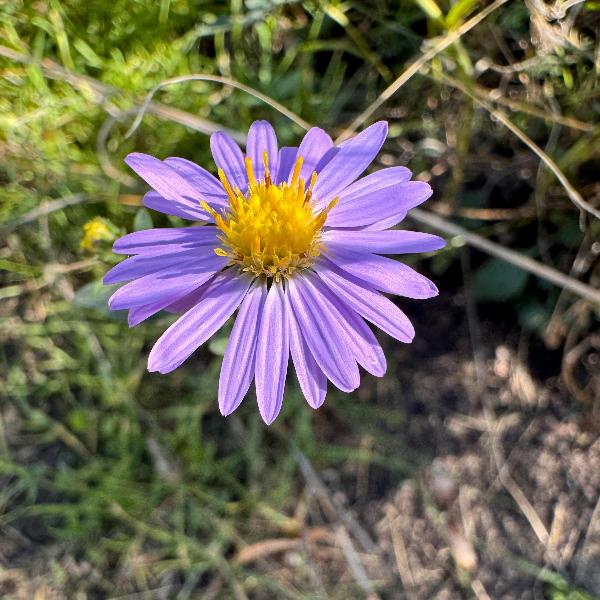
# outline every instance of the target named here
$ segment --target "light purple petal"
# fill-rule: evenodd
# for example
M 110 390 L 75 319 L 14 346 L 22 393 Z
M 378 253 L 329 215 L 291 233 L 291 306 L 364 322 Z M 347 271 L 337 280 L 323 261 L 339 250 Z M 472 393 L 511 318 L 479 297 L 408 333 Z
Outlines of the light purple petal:
M 248 133 L 247 139 L 246 154 L 251 158 L 255 177 L 258 180 L 264 179 L 265 174 L 263 154 L 266 150 L 268 154 L 269 168 L 270 172 L 273 176 L 278 173 L 278 151 L 277 138 L 273 128 L 267 121 L 262 120 L 253 122 Z
M 220 131 L 213 134 L 210 139 L 210 146 L 216 165 L 223 170 L 229 182 L 233 186 L 237 186 L 243 193 L 248 187 L 247 176 L 243 154 L 236 142 L 226 133 Z
M 338 299 L 333 296 L 332 301 L 338 310 L 343 319 L 346 332 L 351 342 L 350 346 L 354 356 L 359 364 L 368 372 L 377 377 L 381 377 L 385 374 L 387 367 L 385 356 L 372 331 L 362 318 L 351 308 Z M 329 294 L 331 294 L 330 289 L 325 286 Z
M 229 269 L 216 277 L 209 288 L 198 303 L 170 326 L 158 340 L 150 353 L 148 361 L 148 370 L 152 372 L 168 373 L 176 368 L 190 356 L 193 352 L 216 332 L 237 308 L 243 299 L 251 283 L 251 279 L 231 269 Z
M 428 279 L 401 262 L 374 254 L 358 251 L 352 251 L 334 244 L 330 243 L 327 248 L 326 256 L 340 268 L 366 282 L 376 289 L 389 293 L 417 299 L 426 299 L 438 295 L 438 291 L 435 285 Z
M 265 302 L 257 340 L 256 352 L 255 381 L 257 400 L 260 414 L 266 424 L 270 425 L 278 415 L 282 405 L 289 355 L 289 333 L 285 294 L 282 283 L 272 283 Z
M 359 201 L 370 193 L 391 188 L 399 184 L 409 182 L 411 175 L 410 169 L 400 166 L 390 167 L 379 170 L 356 181 L 344 189 L 339 195 L 339 201 L 338 205 L 349 202 Z M 328 203 L 323 201 L 317 201 L 317 208 L 325 206 Z
M 128 326 L 131 328 L 146 320 L 164 308 L 164 300 L 163 302 L 150 304 L 132 308 L 128 312 Z
M 391 167 L 379 171 L 356 182 L 347 188 L 340 196 L 340 203 L 352 202 L 362 195 L 366 191 L 366 183 L 372 189 L 385 189 L 389 183 L 393 186 L 393 180 L 396 175 L 403 179 L 408 187 L 408 192 L 402 194 L 398 204 L 398 210 L 390 216 L 385 217 L 360 228 L 364 230 L 379 231 L 387 229 L 396 225 L 404 219 L 408 211 L 424 201 L 431 196 L 432 191 L 428 184 L 418 181 L 410 181 L 410 171 L 403 167 Z M 355 227 L 350 217 L 347 227 Z M 342 219 L 343 215 L 338 217 Z
M 183 314 L 197 304 L 207 290 L 208 290 L 212 283 L 213 279 L 209 277 L 202 285 L 165 306 L 165 310 L 171 313 L 178 314 Z
M 199 201 L 194 203 L 188 202 L 185 203 L 167 199 L 162 196 L 156 191 L 148 191 L 143 198 L 143 205 L 151 209 L 170 215 L 179 217 L 187 220 L 198 221 L 206 221 L 210 219 L 200 206 Z
M 220 181 L 208 171 L 195 163 L 184 158 L 176 157 L 168 157 L 163 161 L 170 167 L 174 169 L 183 177 L 187 179 L 190 184 L 200 192 L 207 192 L 226 197 L 226 193 Z
M 355 227 L 369 224 L 394 217 L 400 213 L 405 214 L 408 209 L 425 201 L 431 194 L 431 188 L 425 182 L 407 182 L 394 185 L 388 188 L 365 191 L 364 195 L 350 201 L 340 202 L 332 209 L 327 218 L 326 225 L 330 227 Z
M 389 335 L 402 342 L 408 343 L 413 340 L 415 333 L 413 326 L 406 316 L 392 301 L 372 289 L 362 281 L 338 269 L 326 258 L 319 261 L 317 273 L 330 289 L 357 312 Z
M 340 202 L 351 201 L 362 198 L 366 192 L 388 188 L 410 181 L 412 173 L 408 168 L 401 166 L 394 166 L 381 169 L 362 178 L 349 185 L 344 191 L 339 194 Z
M 317 165 L 329 149 L 333 148 L 333 142 L 330 136 L 323 130 L 317 127 L 312 127 L 305 135 L 298 149 L 297 156 L 303 158 L 303 165 L 300 172 L 300 176 L 305 182 L 309 182 L 313 172 L 316 171 Z
M 180 297 L 174 303 L 172 297 L 163 298 L 161 301 L 131 308 L 128 313 L 128 326 L 132 327 L 147 319 L 162 310 L 173 313 L 177 313 L 181 314 L 186 312 L 196 304 L 211 284 L 212 279 L 210 279 L 192 291 Z
M 158 302 L 170 298 L 174 301 L 189 293 L 206 281 L 216 272 L 224 268 L 228 262 L 227 258 L 214 255 L 203 260 L 178 266 L 168 267 L 158 272 L 144 276 L 123 286 L 112 295 L 108 302 L 111 310 L 117 310 L 130 308 Z
M 343 330 L 339 325 L 339 317 L 335 314 L 336 310 L 327 300 L 314 284 L 315 276 L 306 271 L 302 276 L 290 279 L 288 283 L 288 293 L 290 304 L 307 345 L 318 364 L 328 378 L 337 387 L 343 391 L 350 392 L 359 386 L 360 378 L 356 362 L 347 347 L 348 343 L 347 338 Z
M 402 230 L 372 231 L 352 231 L 334 229 L 323 232 L 322 237 L 323 243 L 333 242 L 338 247 L 382 254 L 395 254 L 429 252 L 442 248 L 445 244 L 445 240 L 441 237 L 425 233 Z
M 218 228 L 211 226 L 202 226 L 198 227 L 170 228 L 162 228 L 142 230 L 125 235 L 114 242 L 113 251 L 118 254 L 154 254 L 214 245 L 218 242 L 217 238 Z
M 166 298 L 161 301 L 131 308 L 128 312 L 128 326 L 131 328 L 135 326 L 164 309 L 170 304 L 171 298 Z
M 170 267 L 179 267 L 183 270 L 187 264 L 192 268 L 196 262 L 204 260 L 215 255 L 212 249 L 193 249 L 177 252 L 171 252 L 163 254 L 149 254 L 133 256 L 124 260 L 115 266 L 106 273 L 103 280 L 104 284 L 108 284 L 119 283 L 145 276 L 152 273 L 156 273 Z
M 335 313 L 340 327 L 346 335 L 348 346 L 358 363 L 370 373 L 379 377 L 384 376 L 387 366 L 385 356 L 374 335 L 368 326 L 355 310 L 341 301 L 321 279 L 315 277 L 314 284 L 326 300 L 336 309 Z
M 327 378 L 316 362 L 303 337 L 296 319 L 291 308 L 288 303 L 290 350 L 299 384 L 303 394 L 308 404 L 315 409 L 320 407 L 323 403 L 325 399 L 327 388 Z
M 283 147 L 279 149 L 278 162 L 278 169 L 274 181 L 277 185 L 287 180 L 290 172 L 295 164 L 298 148 L 296 147 Z
M 358 177 L 359 177 L 376 156 L 382 146 L 387 134 L 388 127 L 386 122 L 381 121 L 369 127 L 353 138 L 347 141 L 339 151 L 323 169 L 319 174 L 314 190 L 314 195 L 322 204 L 331 200 Z
M 177 171 L 182 177 L 188 181 L 193 188 L 197 190 L 198 197 L 212 206 L 228 206 L 227 195 L 220 181 L 208 171 L 202 167 L 186 159 L 177 157 L 169 157 L 163 161 L 170 167 Z
M 388 229 L 395 226 L 405 219 L 407 212 L 400 212 L 390 217 L 363 227 L 358 227 L 357 229 L 365 231 L 380 231 Z
M 241 304 L 235 323 L 229 338 L 220 373 L 218 398 L 220 411 L 225 416 L 231 414 L 239 405 L 246 394 L 254 377 L 257 334 L 260 325 L 264 303 L 267 295 L 267 286 L 255 280 Z
M 199 192 L 175 170 L 155 157 L 139 153 L 132 153 L 125 158 L 125 162 L 164 199 L 177 204 L 184 210 L 187 206 L 194 214 L 194 218 L 200 218 L 207 221 L 209 217 L 199 206 Z M 197 207 L 198 215 L 194 212 Z
M 338 154 L 340 150 L 340 146 L 334 146 L 325 152 L 325 153 L 320 159 L 316 166 L 315 170 L 319 173 L 323 170 L 326 165 Z

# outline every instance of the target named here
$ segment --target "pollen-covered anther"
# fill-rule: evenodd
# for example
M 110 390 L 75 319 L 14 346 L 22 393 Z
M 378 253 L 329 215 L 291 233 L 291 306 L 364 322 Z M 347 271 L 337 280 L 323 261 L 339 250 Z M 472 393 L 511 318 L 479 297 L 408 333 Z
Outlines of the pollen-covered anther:
M 263 156 L 263 160 L 265 172 L 265 183 L 266 187 L 268 187 L 272 184 L 269 167 L 268 152 L 264 150 Z
M 269 168 L 269 158 L 266 151 L 263 156 L 264 178 L 257 180 L 251 158 L 246 156 L 245 163 L 249 186 L 245 195 L 237 188 L 233 188 L 220 168 L 218 174 L 229 200 L 229 206 L 221 211 L 217 211 L 201 201 L 202 208 L 211 215 L 220 231 L 221 246 L 214 251 L 219 255 L 229 257 L 230 263 L 239 265 L 242 270 L 258 277 L 272 278 L 276 281 L 292 276 L 297 271 L 311 267 L 322 251 L 321 232 L 329 212 L 337 202 L 337 197 L 323 210 L 317 213 L 311 200 L 317 174 L 313 172 L 307 189 L 306 183 L 300 176 L 303 161 L 302 157 L 298 157 L 293 169 L 290 183 L 284 182 L 277 185 L 273 182 Z

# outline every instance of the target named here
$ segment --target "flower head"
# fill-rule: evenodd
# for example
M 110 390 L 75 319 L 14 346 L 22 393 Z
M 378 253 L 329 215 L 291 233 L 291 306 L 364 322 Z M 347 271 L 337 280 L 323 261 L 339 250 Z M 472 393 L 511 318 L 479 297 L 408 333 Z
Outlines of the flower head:
M 270 425 L 281 409 L 290 354 L 305 398 L 314 409 L 324 402 L 328 380 L 346 393 L 359 387 L 359 365 L 373 375 L 382 376 L 386 369 L 385 357 L 366 320 L 402 342 L 411 342 L 415 331 L 405 314 L 382 293 L 425 299 L 437 295 L 436 285 L 406 265 L 381 255 L 432 251 L 445 245 L 441 238 L 425 233 L 388 229 L 401 221 L 409 210 L 431 196 L 429 184 L 410 180 L 411 172 L 403 167 L 389 167 L 358 179 L 379 152 L 387 133 L 387 124 L 380 121 L 337 147 L 321 128 L 309 129 L 299 147 L 278 147 L 274 129 L 265 121 L 256 121 L 249 130 L 245 155 L 229 136 L 221 131 L 211 136 L 211 149 L 218 168 L 218 179 L 198 165 L 181 158 L 158 159 L 139 153 L 130 154 L 125 162 L 153 188 L 143 199 L 147 207 L 192 221 L 201 221 L 203 226 L 144 230 L 127 235 L 114 242 L 114 252 L 131 256 L 106 273 L 105 283 L 127 282 L 109 300 L 110 309 L 128 309 L 130 327 L 163 310 L 183 314 L 158 340 L 149 355 L 148 370 L 168 373 L 176 368 L 238 311 L 223 360 L 218 391 L 220 411 L 227 416 L 239 406 L 254 379 L 260 415 Z
M 80 242 L 80 248 L 89 252 L 93 252 L 97 244 L 102 241 L 113 241 L 118 234 L 115 231 L 115 227 L 108 221 L 100 217 L 96 217 L 84 224 L 83 229 L 83 236 Z
M 285 181 L 277 185 L 272 182 L 268 165 L 269 159 L 266 150 L 264 154 L 265 178 L 257 181 L 254 175 L 252 161 L 248 155 L 245 159 L 248 178 L 248 191 L 243 194 L 238 187 L 232 188 L 223 169 L 218 170 L 219 177 L 227 193 L 229 205 L 223 213 L 211 208 L 205 201 L 200 204 L 213 218 L 216 225 L 221 232 L 218 236 L 223 245 L 215 250 L 216 254 L 229 257 L 232 265 L 238 264 L 242 271 L 251 273 L 258 277 L 274 278 L 278 284 L 283 277 L 289 278 L 297 271 L 311 267 L 323 248 L 320 242 L 321 233 L 329 212 L 337 202 L 337 198 L 330 202 L 327 208 L 315 214 L 311 200 L 312 192 L 318 173 L 313 172 L 308 188 L 300 176 L 303 160 L 302 156 L 297 157 L 289 183 Z

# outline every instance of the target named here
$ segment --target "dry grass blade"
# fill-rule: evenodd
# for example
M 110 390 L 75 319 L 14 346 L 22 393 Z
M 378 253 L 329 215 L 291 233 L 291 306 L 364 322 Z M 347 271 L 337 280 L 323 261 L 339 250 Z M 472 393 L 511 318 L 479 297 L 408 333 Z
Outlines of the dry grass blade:
M 476 84 L 472 84 L 473 91 L 491 102 L 505 106 L 514 112 L 522 112 L 547 121 L 582 131 L 589 132 L 595 131 L 595 126 L 589 123 L 586 123 L 572 117 L 552 113 L 525 102 L 514 100 L 503 95 L 499 89 L 489 89 Z
M 298 549 L 302 544 L 302 540 L 296 539 L 268 539 L 245 547 L 240 550 L 232 562 L 237 565 L 244 565 L 272 555 Z
M 448 33 L 433 46 L 419 57 L 389 86 L 381 93 L 379 97 L 357 116 L 347 128 L 336 138 L 336 144 L 350 137 L 383 103 L 384 103 L 390 98 L 413 76 L 432 59 L 459 39 L 466 33 L 478 24 L 498 8 L 509 0 L 496 0 L 457 29 Z
M 367 595 L 368 600 L 374 600 L 380 597 L 375 591 L 373 584 L 370 580 L 360 559 L 354 548 L 350 539 L 344 528 L 340 526 L 336 529 L 336 533 L 340 546 L 345 557 L 351 572 L 356 582 Z
M 537 214 L 537 210 L 535 206 L 526 205 L 514 208 L 486 208 L 460 207 L 454 208 L 442 202 L 429 203 L 429 210 L 437 214 L 448 217 L 452 216 L 483 221 L 504 221 L 534 218 Z
M 389 504 L 386 509 L 386 516 L 387 526 L 391 535 L 392 543 L 397 570 L 403 585 L 406 590 L 412 590 L 415 586 L 414 578 L 411 570 L 405 543 L 397 520 L 399 516 L 393 504 Z
M 577 567 L 576 576 L 576 580 L 583 583 L 592 573 L 593 565 L 598 562 L 593 558 L 598 556 L 598 551 L 600 548 L 600 495 L 589 523 L 583 542 Z M 595 577 L 598 578 L 597 571 Z
M 476 579 L 471 584 L 471 588 L 476 596 L 478 600 L 491 600 L 491 599 L 480 580 Z
M 528 498 L 510 474 L 508 464 L 501 465 L 499 459 L 499 453 L 494 447 L 494 457 L 496 460 L 498 471 L 498 477 L 501 483 L 510 494 L 529 523 L 537 538 L 544 547 L 547 547 L 550 539 L 549 534 L 544 524 Z M 493 444 L 497 442 L 495 438 Z
M 506 261 L 534 275 L 552 283 L 594 303 L 600 304 L 600 291 L 586 284 L 566 275 L 555 269 L 542 264 L 530 258 L 496 243 L 490 241 L 485 238 L 447 220 L 424 210 L 415 208 L 410 211 L 409 216 L 418 222 L 429 226 L 443 233 L 461 237 L 468 244 L 496 257 Z
M 356 520 L 349 511 L 345 510 L 328 492 L 326 487 L 320 479 L 307 457 L 301 452 L 298 449 L 295 453 L 296 461 L 301 471 L 306 482 L 311 489 L 312 493 L 319 497 L 330 516 L 339 518 L 366 552 L 374 552 L 377 547 L 371 537 Z
M 125 137 L 129 137 L 139 127 L 144 115 L 148 110 L 155 94 L 162 89 L 169 86 L 194 81 L 200 81 L 218 83 L 238 89 L 264 102 L 285 116 L 305 130 L 310 129 L 311 125 L 305 121 L 299 116 L 281 104 L 251 87 L 230 78 L 206 74 L 193 74 L 171 78 L 161 82 L 152 89 L 148 94 L 138 113 L 134 122 Z
M 459 90 L 469 97 L 477 104 L 484 108 L 496 119 L 508 129 L 539 157 L 546 166 L 556 177 L 564 188 L 572 202 L 582 211 L 590 214 L 600 220 L 600 211 L 584 200 L 580 193 L 576 190 L 553 159 L 545 152 L 519 128 L 515 125 L 501 112 L 492 107 L 484 100 L 475 94 L 459 81 L 443 73 L 442 78 L 445 82 Z

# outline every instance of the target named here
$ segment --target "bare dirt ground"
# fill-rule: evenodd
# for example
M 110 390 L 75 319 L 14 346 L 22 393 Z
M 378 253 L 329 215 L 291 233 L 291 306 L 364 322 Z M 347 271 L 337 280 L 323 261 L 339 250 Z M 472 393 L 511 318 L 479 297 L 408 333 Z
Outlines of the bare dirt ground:
M 598 350 L 584 333 L 578 370 L 568 387 L 564 382 L 565 356 L 561 350 L 549 350 L 536 335 L 506 333 L 515 329 L 492 310 L 475 321 L 467 319 L 463 296 L 459 294 L 441 310 L 434 325 L 409 347 L 391 346 L 385 350 L 397 354 L 397 371 L 365 393 L 365 402 L 404 404 L 407 422 L 398 429 L 398 453 L 429 457 L 412 477 L 393 481 L 381 474 L 385 469 L 348 462 L 338 473 L 318 473 L 299 457 L 307 488 L 295 516 L 303 521 L 301 539 L 272 539 L 247 548 L 239 558 L 299 589 L 315 588 L 325 597 L 450 599 L 463 598 L 516 600 L 600 597 L 600 448 L 598 410 Z M 336 418 L 322 414 L 322 436 L 327 440 Z
M 370 403 L 370 411 L 382 416 L 363 438 L 343 423 L 344 409 L 331 405 L 313 414 L 320 443 L 342 440 L 346 446 L 377 447 L 377 435 L 393 436 L 398 460 L 410 465 L 406 477 L 372 460 L 341 460 L 338 468 L 321 471 L 299 451 L 296 459 L 301 477 L 298 491 L 290 501 L 291 509 L 275 529 L 259 515 L 251 515 L 246 527 L 260 533 L 261 541 L 232 551 L 227 562 L 244 575 L 244 588 L 253 588 L 247 577 L 256 579 L 256 592 L 239 598 L 332 598 L 528 600 L 587 600 L 600 596 L 600 526 L 599 349 L 594 332 L 581 327 L 570 348 L 551 348 L 536 334 L 526 334 L 511 322 L 510 311 L 488 305 L 475 310 L 472 300 L 461 291 L 426 306 L 408 308 L 420 331 L 413 345 L 403 346 L 382 338 L 390 365 L 396 365 L 382 380 L 366 379 L 356 401 Z M 16 567 L 0 577 L 0 598 L 63 599 L 63 590 L 90 589 L 104 577 L 95 566 L 42 543 L 32 548 L 35 530 L 25 528 L 26 537 L 10 526 L 0 545 L 0 552 Z M 153 592 L 136 593 L 133 598 L 180 598 L 181 584 L 169 574 L 145 583 Z M 186 598 L 228 598 L 230 583 L 217 576 L 199 582 Z M 140 564 L 115 565 L 115 577 L 130 581 Z M 46 583 L 51 564 L 59 565 L 63 580 Z M 401 422 L 387 422 L 390 406 L 403 417 Z M 155 561 L 150 549 L 134 559 Z

